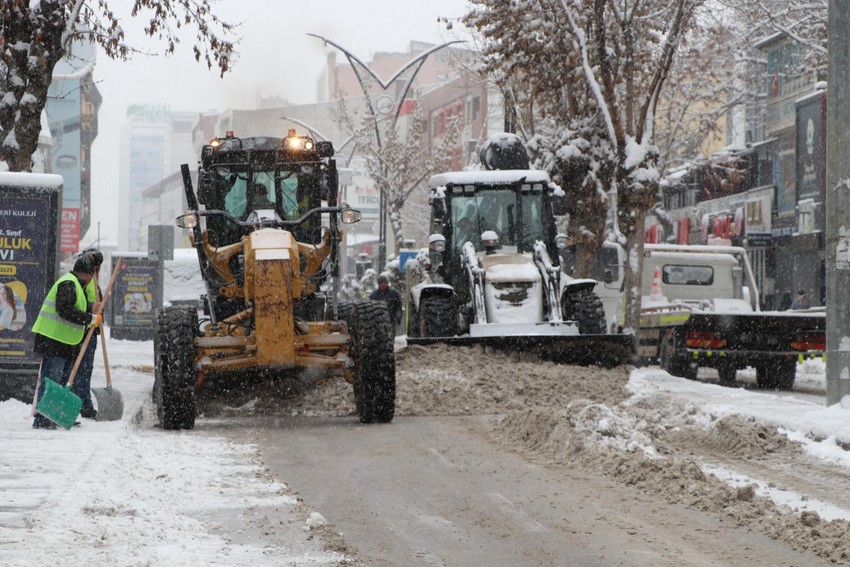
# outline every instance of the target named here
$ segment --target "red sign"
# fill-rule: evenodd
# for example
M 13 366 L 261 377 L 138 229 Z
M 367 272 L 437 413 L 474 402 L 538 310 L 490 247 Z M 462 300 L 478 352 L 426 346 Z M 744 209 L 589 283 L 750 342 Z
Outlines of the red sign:
M 400 111 L 400 115 L 414 114 L 416 107 L 416 100 L 412 99 L 405 99 L 401 105 Z
M 80 228 L 80 208 L 63 208 L 62 211 L 60 249 L 62 253 L 69 253 L 73 254 L 79 252 Z

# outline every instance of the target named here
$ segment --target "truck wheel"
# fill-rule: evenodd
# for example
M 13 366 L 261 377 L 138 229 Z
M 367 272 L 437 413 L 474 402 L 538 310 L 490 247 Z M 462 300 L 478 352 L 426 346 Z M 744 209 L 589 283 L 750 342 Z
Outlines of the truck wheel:
M 352 324 L 350 330 L 352 339 L 351 352 L 354 363 L 353 377 L 355 402 L 361 423 L 387 423 L 393 420 L 395 407 L 396 387 L 395 361 L 393 347 L 394 339 L 390 331 L 390 317 L 386 303 L 381 301 L 368 301 L 354 305 L 352 316 Z
M 166 308 L 158 312 L 157 317 L 155 341 L 155 373 L 154 396 L 157 407 L 157 414 L 162 428 L 166 430 L 193 429 L 195 420 L 195 406 L 194 391 L 195 383 L 193 338 L 197 335 L 198 318 L 196 309 L 180 308 Z
M 659 349 L 659 366 L 673 376 L 682 377 L 691 380 L 696 380 L 698 371 L 698 367 L 690 365 L 687 360 L 675 356 L 675 352 L 671 337 L 665 333 L 661 338 Z
M 719 376 L 719 381 L 721 385 L 729 386 L 733 386 L 737 384 L 736 377 L 737 373 L 737 369 L 735 367 L 728 364 L 722 364 L 716 368 Z
M 420 301 L 419 320 L 422 337 L 445 337 L 456 336 L 458 333 L 458 319 L 456 306 L 452 297 L 436 296 L 424 298 Z
M 796 361 L 793 359 L 771 361 L 756 367 L 756 374 L 758 386 L 765 389 L 775 389 L 788 390 L 792 389 L 795 381 L 796 373 Z
M 598 295 L 589 289 L 567 294 L 562 307 L 562 315 L 565 320 L 571 320 L 576 322 L 580 334 L 606 334 L 605 314 L 602 302 Z

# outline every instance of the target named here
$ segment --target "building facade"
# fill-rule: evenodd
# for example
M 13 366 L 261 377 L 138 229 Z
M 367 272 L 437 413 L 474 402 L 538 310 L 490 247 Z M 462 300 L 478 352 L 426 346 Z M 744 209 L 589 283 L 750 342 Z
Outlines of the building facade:
M 663 205 L 673 223 L 669 227 L 658 217 L 648 218 L 646 242 L 671 241 L 684 244 L 730 244 L 743 246 L 748 250 L 766 308 L 786 309 L 799 288 L 805 290 L 813 305 L 825 304 L 825 213 L 826 86 L 813 73 L 800 71 L 804 52 L 802 47 L 780 33 L 757 43 L 765 61 L 760 74 L 764 104 L 760 110 L 749 107 L 739 112 L 747 123 L 736 132 L 744 134 L 745 144 L 731 146 L 702 163 L 693 164 L 667 177 L 662 183 Z M 730 131 L 741 124 L 741 120 L 731 120 Z

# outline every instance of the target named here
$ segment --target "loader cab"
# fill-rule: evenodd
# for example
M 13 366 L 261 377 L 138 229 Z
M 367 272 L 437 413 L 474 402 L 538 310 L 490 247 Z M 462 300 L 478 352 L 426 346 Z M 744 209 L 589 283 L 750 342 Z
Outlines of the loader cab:
M 460 256 L 463 245 L 470 241 L 478 252 L 484 252 L 480 236 L 487 231 L 494 231 L 499 238 L 498 252 L 507 254 L 526 253 L 530 254 L 536 241 L 543 241 L 554 258 L 555 226 L 551 203 L 552 191 L 546 172 L 530 170 L 510 170 L 506 171 L 472 171 L 448 173 L 433 176 L 430 180 L 432 217 L 430 234 L 443 234 L 446 240 L 446 250 L 442 261 L 448 284 L 457 288 L 466 286 L 466 276 L 461 267 Z

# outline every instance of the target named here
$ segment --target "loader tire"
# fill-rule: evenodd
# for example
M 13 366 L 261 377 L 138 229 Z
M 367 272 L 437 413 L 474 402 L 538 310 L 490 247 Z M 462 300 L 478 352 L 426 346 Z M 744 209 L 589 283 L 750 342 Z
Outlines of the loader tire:
M 665 334 L 661 338 L 659 348 L 659 365 L 661 369 L 666 371 L 673 376 L 681 377 L 691 380 L 696 380 L 698 372 L 698 366 L 691 366 L 686 359 L 676 356 L 671 337 Z
M 157 415 L 162 428 L 166 430 L 193 429 L 195 420 L 195 400 L 194 395 L 195 383 L 193 338 L 197 335 L 198 321 L 197 311 L 193 309 L 169 307 L 159 311 L 157 315 L 155 343 L 155 373 L 154 396 L 157 407 Z
M 421 331 L 419 336 L 426 337 L 452 337 L 458 335 L 458 316 L 457 309 L 453 297 L 434 296 L 421 299 L 418 317 Z
M 359 418 L 362 423 L 390 423 L 394 417 L 396 390 L 396 372 L 393 346 L 394 338 L 390 330 L 390 316 L 386 303 L 382 301 L 367 301 L 355 305 L 352 313 L 351 336 L 351 354 L 354 362 L 353 383 L 355 402 Z
M 563 310 L 563 316 L 565 320 L 571 320 L 576 322 L 580 334 L 606 334 L 605 315 L 603 305 L 599 296 L 591 290 L 583 290 L 568 294 L 564 303 Z
M 407 306 L 407 323 L 406 332 L 409 337 L 419 337 L 421 333 L 421 326 L 418 312 L 412 303 Z
M 796 375 L 796 361 L 792 358 L 788 359 L 776 360 L 756 366 L 756 373 L 757 383 L 760 388 L 769 389 L 789 390 L 793 389 Z

